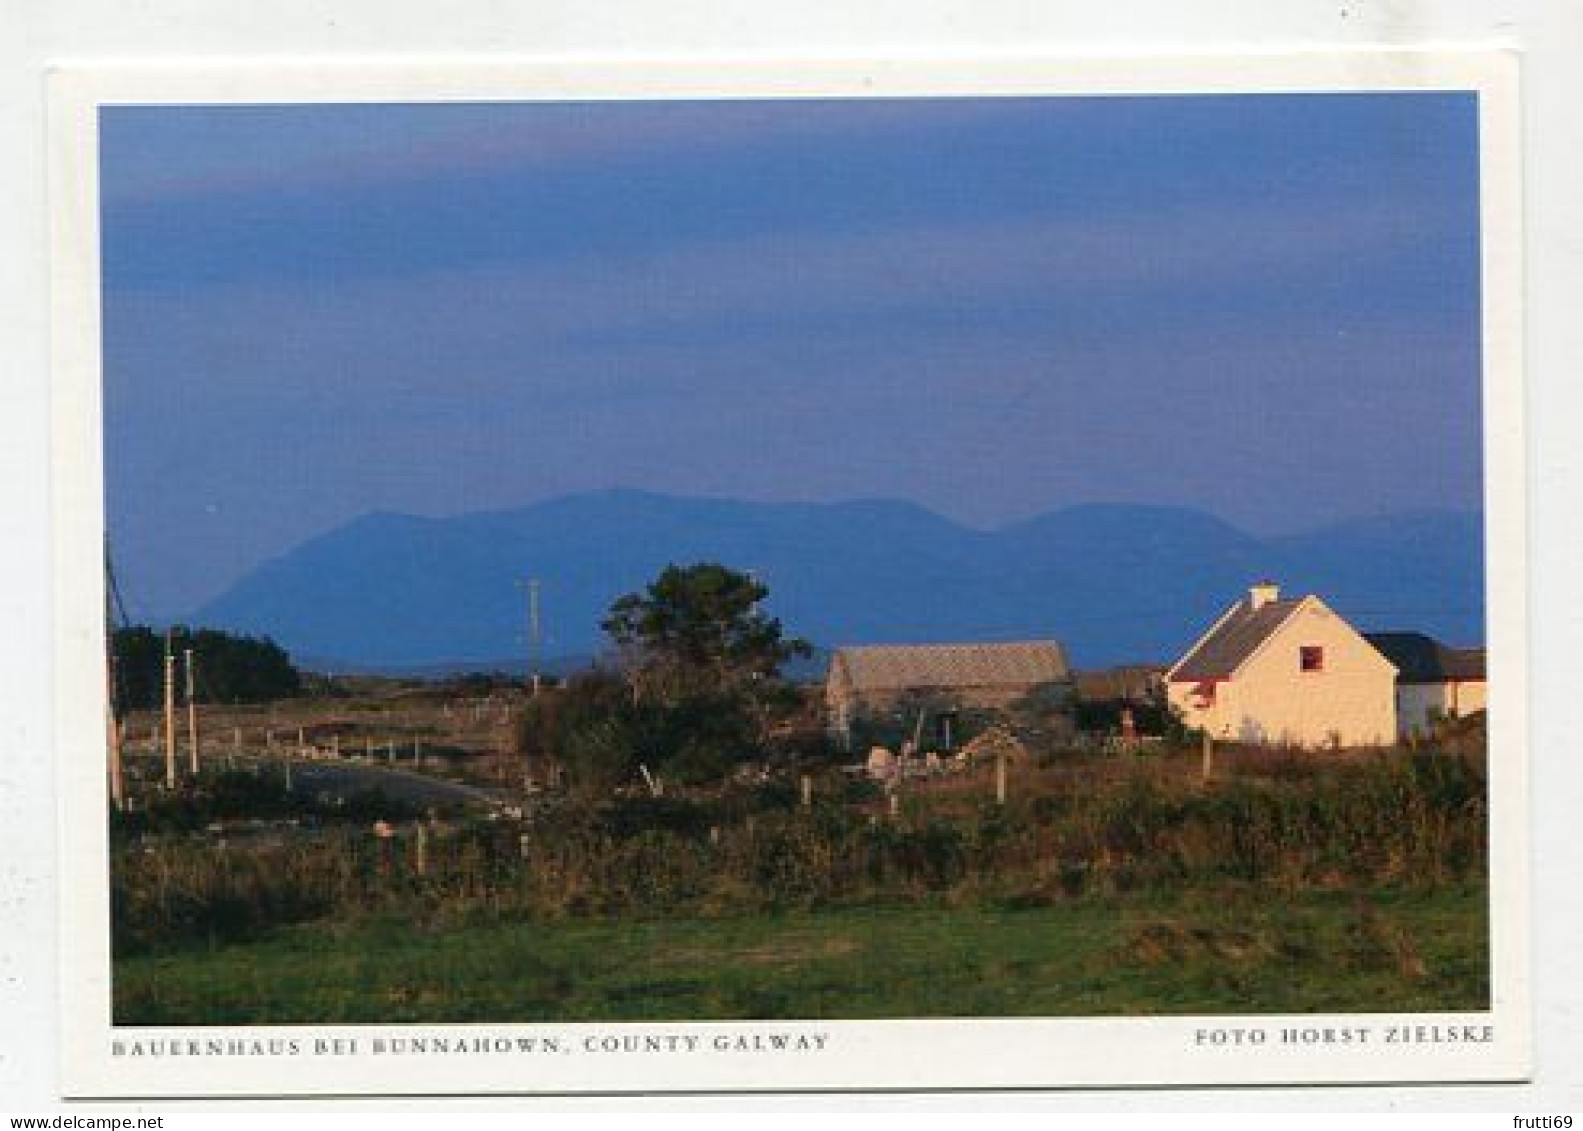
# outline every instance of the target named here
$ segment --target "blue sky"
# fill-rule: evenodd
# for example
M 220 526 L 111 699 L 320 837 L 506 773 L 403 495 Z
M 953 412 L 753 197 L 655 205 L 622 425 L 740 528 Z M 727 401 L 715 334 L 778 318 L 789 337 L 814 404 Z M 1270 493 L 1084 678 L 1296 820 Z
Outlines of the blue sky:
M 1480 488 L 1476 104 L 1470 94 L 636 103 L 108 108 L 101 114 L 107 477 L 110 530 L 134 616 L 176 615 L 209 598 L 258 562 L 369 509 L 438 514 L 511 506 L 608 485 L 756 499 L 904 498 L 984 527 L 1083 501 L 1129 501 L 1200 506 L 1260 534 L 1399 509 L 1477 507 Z

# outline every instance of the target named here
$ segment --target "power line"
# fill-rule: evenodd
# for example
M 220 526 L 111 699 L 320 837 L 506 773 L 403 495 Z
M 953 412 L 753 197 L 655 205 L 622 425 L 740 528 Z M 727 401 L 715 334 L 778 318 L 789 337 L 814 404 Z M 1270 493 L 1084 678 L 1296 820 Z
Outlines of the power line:
M 130 627 L 131 622 L 123 598 L 111 555 L 108 542 L 106 541 L 104 555 L 105 573 L 113 611 L 112 620 L 119 617 L 119 627 L 125 628 Z

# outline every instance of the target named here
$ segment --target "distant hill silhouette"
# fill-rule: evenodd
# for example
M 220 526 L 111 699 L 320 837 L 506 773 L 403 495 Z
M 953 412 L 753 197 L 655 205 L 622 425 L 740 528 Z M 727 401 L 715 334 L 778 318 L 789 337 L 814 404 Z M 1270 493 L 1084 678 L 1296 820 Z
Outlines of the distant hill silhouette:
M 525 652 L 526 615 L 522 579 L 542 581 L 545 656 L 593 655 L 605 647 L 598 624 L 614 597 L 644 585 L 666 564 L 713 560 L 756 573 L 771 589 L 770 608 L 792 632 L 827 648 L 844 643 L 1059 638 L 1080 667 L 1174 658 L 1254 579 L 1273 577 L 1289 592 L 1316 592 L 1363 629 L 1415 628 L 1457 645 L 1483 641 L 1481 516 L 1463 512 L 1416 512 L 1343 522 L 1293 537 L 1260 540 L 1192 508 L 1126 505 L 1076 505 L 989 532 L 963 527 L 911 503 L 877 500 L 822 504 L 751 503 L 613 490 L 569 496 L 518 509 L 434 519 L 391 513 L 368 513 L 263 565 L 188 618 L 195 623 L 271 636 L 293 653 L 334 658 L 348 669 L 494 664 Z

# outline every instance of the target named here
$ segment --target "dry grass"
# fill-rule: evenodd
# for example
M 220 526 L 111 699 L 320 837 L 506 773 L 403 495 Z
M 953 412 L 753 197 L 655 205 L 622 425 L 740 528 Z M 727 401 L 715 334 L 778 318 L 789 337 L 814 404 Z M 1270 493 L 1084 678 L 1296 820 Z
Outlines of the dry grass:
M 507 915 L 559 920 L 590 916 L 724 914 L 871 902 L 945 901 L 953 906 L 1041 907 L 1091 895 L 1183 890 L 1226 882 L 1251 883 L 1282 892 L 1337 891 L 1381 885 L 1427 890 L 1483 879 L 1485 864 L 1485 799 L 1482 766 L 1470 759 L 1393 753 L 1346 758 L 1249 759 L 1206 785 L 1189 771 L 1191 757 L 1081 761 L 1029 771 L 1014 784 L 1009 805 L 997 808 L 979 777 L 909 784 L 895 818 L 882 803 L 840 801 L 832 778 L 821 782 L 813 809 L 801 809 L 776 790 L 766 810 L 752 792 L 663 799 L 616 799 L 596 809 L 546 809 L 527 827 L 504 821 L 429 828 L 421 855 L 411 826 L 390 843 L 357 826 L 267 845 L 219 847 L 209 841 L 169 838 L 124 844 L 114 857 L 115 943 L 122 951 L 241 937 L 276 924 L 399 912 L 417 927 Z M 1387 948 L 1390 942 L 1370 927 L 1359 938 Z

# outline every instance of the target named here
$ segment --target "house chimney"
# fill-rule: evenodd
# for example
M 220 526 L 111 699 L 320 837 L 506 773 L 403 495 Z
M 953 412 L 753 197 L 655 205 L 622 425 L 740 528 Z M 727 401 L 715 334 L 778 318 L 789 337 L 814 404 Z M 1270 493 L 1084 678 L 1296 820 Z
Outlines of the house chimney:
M 1256 583 L 1250 587 L 1249 600 L 1251 610 L 1256 611 L 1279 598 L 1279 587 L 1274 581 L 1265 580 Z

